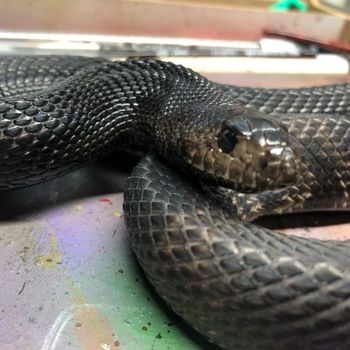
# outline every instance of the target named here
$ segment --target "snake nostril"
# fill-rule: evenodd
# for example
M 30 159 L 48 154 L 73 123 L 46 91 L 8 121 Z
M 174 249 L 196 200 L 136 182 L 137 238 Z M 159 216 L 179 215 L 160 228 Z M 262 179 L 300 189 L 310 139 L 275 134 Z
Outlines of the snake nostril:
M 267 168 L 268 164 L 267 160 L 263 160 L 261 163 L 261 168 L 264 170 Z

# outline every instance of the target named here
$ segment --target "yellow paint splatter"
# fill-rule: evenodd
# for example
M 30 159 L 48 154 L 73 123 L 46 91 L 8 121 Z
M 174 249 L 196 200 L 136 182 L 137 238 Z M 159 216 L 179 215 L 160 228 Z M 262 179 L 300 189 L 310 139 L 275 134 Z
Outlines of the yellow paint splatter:
M 77 214 L 81 212 L 83 208 L 82 206 L 78 204 L 79 205 L 76 205 L 72 207 L 71 211 L 73 214 L 76 213 L 77 213 Z
M 115 215 L 113 216 L 120 217 L 121 217 L 122 213 L 118 210 L 115 210 L 113 214 Z
M 67 281 L 70 287 L 70 294 L 72 298 L 75 305 L 84 305 L 85 303 L 83 296 L 80 289 L 78 285 L 69 278 L 67 276 Z
M 61 264 L 61 256 L 58 250 L 57 239 L 56 235 L 50 234 L 49 236 L 49 240 L 50 250 L 48 255 L 41 255 L 37 257 L 37 265 L 39 265 L 46 269 L 51 269 L 57 267 L 57 265 Z

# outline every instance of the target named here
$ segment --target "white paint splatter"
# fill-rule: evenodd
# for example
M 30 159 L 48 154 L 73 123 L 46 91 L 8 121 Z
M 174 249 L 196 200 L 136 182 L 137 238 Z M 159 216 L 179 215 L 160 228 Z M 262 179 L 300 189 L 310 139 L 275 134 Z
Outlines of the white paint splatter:
M 54 350 L 63 330 L 64 330 L 68 322 L 72 319 L 74 310 L 74 307 L 70 307 L 70 308 L 63 310 L 58 316 L 55 320 L 45 338 L 41 350 Z

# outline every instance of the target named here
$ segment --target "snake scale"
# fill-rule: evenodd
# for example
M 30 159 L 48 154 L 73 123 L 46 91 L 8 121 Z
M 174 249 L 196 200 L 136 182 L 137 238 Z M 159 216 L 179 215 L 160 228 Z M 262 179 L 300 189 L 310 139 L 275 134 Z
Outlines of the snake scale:
M 0 190 L 7 190 L 36 184 L 66 173 L 97 159 L 114 148 L 129 144 L 147 145 L 153 151 L 140 162 L 129 178 L 125 194 L 124 212 L 131 242 L 138 260 L 155 289 L 173 310 L 210 341 L 225 349 L 244 350 L 327 349 L 350 349 L 350 247 L 348 241 L 321 241 L 283 235 L 252 223 L 254 219 L 266 214 L 318 210 L 348 209 L 349 204 L 350 182 L 350 86 L 346 84 L 298 89 L 268 90 L 219 85 L 186 68 L 162 61 L 139 59 L 116 62 L 90 58 L 54 56 L 0 58 Z

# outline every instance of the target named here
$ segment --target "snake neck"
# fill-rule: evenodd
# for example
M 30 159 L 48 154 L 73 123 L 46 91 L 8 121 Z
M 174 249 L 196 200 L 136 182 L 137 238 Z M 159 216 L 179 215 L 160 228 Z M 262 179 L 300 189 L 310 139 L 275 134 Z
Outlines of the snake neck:
M 284 199 L 285 205 L 280 212 L 294 212 L 312 210 L 348 210 L 350 207 L 350 137 L 349 133 L 350 119 L 348 115 L 329 115 L 325 114 L 303 115 L 299 114 L 281 117 L 280 121 L 287 128 L 295 150 L 299 157 L 300 178 L 297 184 L 281 192 L 280 197 Z
M 300 179 L 297 185 L 289 189 L 290 197 L 293 201 L 301 203 L 295 209 L 309 210 L 314 209 L 321 210 L 326 208 L 331 209 L 347 209 L 350 205 L 349 197 L 350 191 L 350 137 L 349 133 L 350 119 L 348 115 L 310 114 L 303 115 L 299 114 L 283 116 L 280 121 L 288 130 L 294 148 L 300 159 Z
M 350 121 L 347 115 L 328 115 L 292 114 L 283 116 L 274 116 L 277 122 L 281 124 L 286 128 L 290 138 L 292 148 L 298 157 L 299 180 L 294 185 L 274 190 L 246 194 L 223 188 L 207 188 L 212 196 L 229 210 L 234 215 L 245 221 L 251 221 L 262 216 L 273 214 L 293 213 L 303 211 L 334 210 L 348 210 L 350 206 L 350 140 L 349 131 Z
M 350 85 L 346 83 L 339 84 L 289 89 L 275 89 L 253 88 L 241 87 L 237 86 L 217 85 L 225 94 L 229 98 L 233 99 L 238 103 L 251 108 L 257 109 L 264 113 L 293 114 L 299 113 L 306 114 L 350 114 Z
M 72 76 L 68 77 L 63 74 L 54 75 L 39 89 L 40 84 L 30 89 L 27 83 L 9 72 L 5 74 L 6 86 L 4 85 L 0 99 L 0 189 L 6 189 L 25 186 L 48 180 L 73 170 L 88 162 L 92 161 L 116 147 L 129 142 L 139 142 L 156 149 L 164 158 L 173 159 L 175 163 L 181 160 L 180 141 L 184 139 L 185 135 L 199 120 L 188 118 L 188 106 L 204 102 L 207 106 L 225 100 L 216 87 L 205 78 L 183 67 L 160 61 L 130 61 L 122 62 L 91 63 L 87 66 L 83 63 L 71 64 L 79 70 Z M 41 77 L 39 67 L 33 74 Z M 58 66 L 57 71 L 62 71 L 63 67 Z M 67 69 L 67 76 L 73 70 Z
M 0 64 L 0 97 L 7 98 L 11 96 L 21 96 L 38 92 L 51 87 L 53 85 L 76 74 L 81 70 L 108 62 L 105 59 L 69 56 L 36 56 L 7 56 L 1 57 Z

